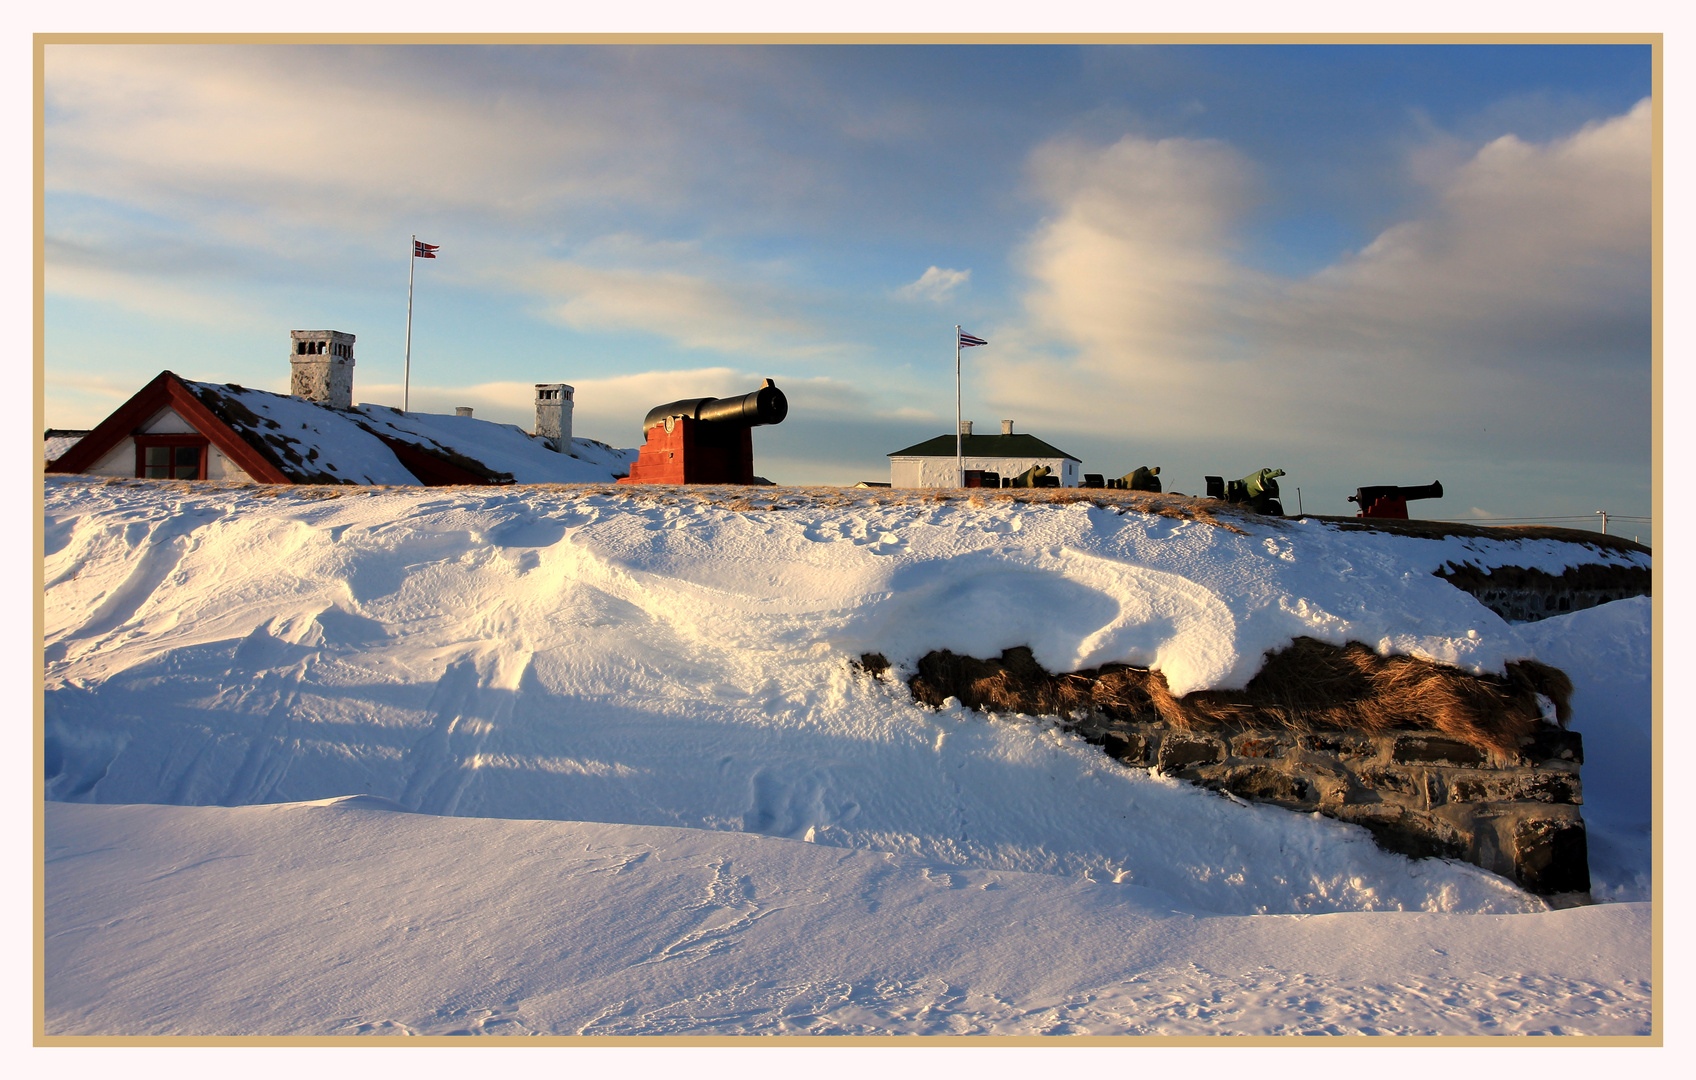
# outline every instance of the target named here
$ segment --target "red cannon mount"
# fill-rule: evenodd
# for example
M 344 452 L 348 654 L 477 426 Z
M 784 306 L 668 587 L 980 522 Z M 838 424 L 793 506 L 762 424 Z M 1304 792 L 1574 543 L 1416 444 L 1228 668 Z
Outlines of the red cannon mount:
M 684 399 L 650 409 L 643 423 L 646 440 L 628 477 L 618 480 L 622 484 L 647 483 L 754 484 L 751 428 L 781 423 L 787 414 L 787 397 L 767 378 L 760 389 L 739 397 Z
M 1356 494 L 1348 497 L 1348 501 L 1355 502 L 1360 508 L 1356 516 L 1361 518 L 1408 519 L 1406 502 L 1417 500 L 1443 497 L 1442 483 L 1435 481 L 1431 484 L 1421 487 L 1401 487 L 1389 485 L 1369 486 L 1358 488 Z

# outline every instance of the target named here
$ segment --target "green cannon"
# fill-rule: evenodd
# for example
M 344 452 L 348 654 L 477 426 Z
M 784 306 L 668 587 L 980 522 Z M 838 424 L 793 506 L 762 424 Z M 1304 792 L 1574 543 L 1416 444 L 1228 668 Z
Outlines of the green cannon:
M 1034 466 L 1012 478 L 1009 483 L 1009 487 L 1020 488 L 1029 488 L 1053 486 L 1044 482 L 1052 475 L 1052 469 L 1047 466 Z
M 1158 493 L 1162 491 L 1161 481 L 1157 478 L 1160 471 L 1160 466 L 1149 467 L 1143 465 L 1122 478 L 1125 487 L 1131 490 Z
M 1286 474 L 1282 469 L 1264 468 L 1240 480 L 1245 490 L 1245 500 L 1257 513 L 1282 515 L 1284 511 L 1279 500 L 1280 492 L 1275 478 Z
M 1205 476 L 1208 497 L 1223 499 L 1228 503 L 1245 505 L 1257 513 L 1281 516 L 1285 513 L 1279 499 L 1280 492 L 1275 478 L 1286 474 L 1282 469 L 1263 468 L 1239 480 L 1225 481 L 1219 476 Z
M 1159 466 L 1143 466 L 1121 477 L 1106 480 L 1104 484 L 1099 483 L 1095 485 L 1112 489 L 1131 490 L 1158 493 L 1162 492 L 1162 486 L 1158 476 L 1161 470 Z

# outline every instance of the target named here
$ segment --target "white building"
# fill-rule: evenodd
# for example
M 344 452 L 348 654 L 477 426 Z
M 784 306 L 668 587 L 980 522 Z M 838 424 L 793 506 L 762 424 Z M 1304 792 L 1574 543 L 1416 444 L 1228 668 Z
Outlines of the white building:
M 1047 466 L 1062 487 L 1079 487 L 1081 460 L 1031 435 L 1012 433 L 1013 420 L 1003 420 L 1000 435 L 974 435 L 971 421 L 962 422 L 960 439 L 966 472 L 993 472 L 1006 481 L 1036 466 Z M 955 435 L 942 435 L 890 454 L 892 487 L 957 487 L 959 482 Z

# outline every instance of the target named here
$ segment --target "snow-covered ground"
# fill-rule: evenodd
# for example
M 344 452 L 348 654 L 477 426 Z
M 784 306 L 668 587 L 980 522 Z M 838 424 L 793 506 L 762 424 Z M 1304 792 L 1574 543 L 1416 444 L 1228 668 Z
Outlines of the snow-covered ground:
M 1515 627 L 1430 573 L 1446 562 L 1544 567 L 1617 560 L 1571 544 L 1420 539 L 1336 530 L 1317 522 L 1240 524 L 1244 531 L 1104 507 L 796 489 L 274 489 L 48 478 L 46 504 L 48 1031 L 64 1033 L 433 1032 L 666 1034 L 768 1031 L 1057 1033 L 1514 1032 L 1644 1033 L 1649 1026 L 1649 601 L 1631 601 Z M 848 660 L 874 650 L 905 666 L 935 647 L 985 656 L 1024 643 L 1053 671 L 1119 659 L 1161 667 L 1176 690 L 1244 684 L 1266 650 L 1301 634 L 1427 656 L 1482 671 L 1528 655 L 1563 666 L 1577 683 L 1574 726 L 1586 734 L 1585 793 L 1598 907 L 1557 912 L 1476 867 L 1386 854 L 1355 826 L 1219 797 L 1115 762 L 1044 721 L 917 707 L 902 689 L 856 675 Z
M 1175 906 L 1161 892 L 1058 875 L 1014 873 L 754 835 L 649 826 L 427 817 L 370 805 L 313 804 L 231 808 L 49 805 L 48 1030 L 66 1034 L 1008 1034 L 1646 1034 L 1648 905 L 1633 903 L 1515 916 L 1380 912 L 1302 916 L 1223 916 Z

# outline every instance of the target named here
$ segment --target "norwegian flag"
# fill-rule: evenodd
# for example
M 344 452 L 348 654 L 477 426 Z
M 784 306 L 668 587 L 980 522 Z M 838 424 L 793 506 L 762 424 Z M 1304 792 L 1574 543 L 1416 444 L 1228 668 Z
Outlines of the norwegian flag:
M 432 259 L 437 258 L 436 253 L 440 245 L 432 245 L 414 240 L 414 258 L 427 258 Z
M 973 335 L 962 332 L 959 335 L 959 345 L 963 347 L 980 346 L 989 344 L 986 340 Z

